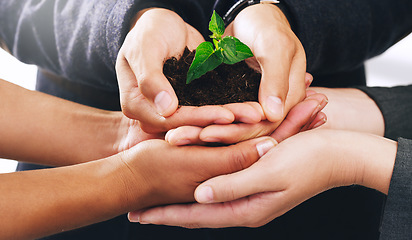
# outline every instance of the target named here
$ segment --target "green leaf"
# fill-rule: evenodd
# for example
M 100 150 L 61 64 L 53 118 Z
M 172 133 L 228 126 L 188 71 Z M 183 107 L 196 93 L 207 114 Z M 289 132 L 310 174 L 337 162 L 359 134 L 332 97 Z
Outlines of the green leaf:
M 216 38 L 220 39 L 223 34 L 224 34 L 225 28 L 224 22 L 222 18 L 221 18 L 214 10 L 211 19 L 211 20 L 209 23 L 209 29 L 213 34 L 212 38 Z
M 186 84 L 188 84 L 194 80 L 200 77 L 204 74 L 214 69 L 220 65 L 223 61 L 223 56 L 220 50 L 216 51 L 213 47 L 213 44 L 209 42 L 203 42 L 197 47 L 195 57 L 188 71 L 187 76 Z
M 238 62 L 242 61 L 250 57 L 253 57 L 253 54 L 249 47 L 241 42 L 240 40 L 236 38 L 231 36 L 228 36 L 224 38 L 224 39 L 228 38 L 233 40 L 235 44 L 235 54 L 231 51 L 232 50 L 228 51 L 224 48 L 223 52 L 224 60 L 223 58 L 224 63 L 229 64 L 234 64 Z M 223 38 L 222 41 L 223 43 Z
M 223 49 L 223 52 L 222 52 L 224 59 L 226 56 L 227 55 L 231 56 L 235 56 L 237 55 L 236 50 L 236 41 L 231 37 L 225 37 L 220 41 L 218 43 L 218 47 L 222 49 Z

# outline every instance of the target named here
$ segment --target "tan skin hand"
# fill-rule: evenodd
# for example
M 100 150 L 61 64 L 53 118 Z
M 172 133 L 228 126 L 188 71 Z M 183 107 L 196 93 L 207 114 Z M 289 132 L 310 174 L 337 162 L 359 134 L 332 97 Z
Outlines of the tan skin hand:
M 275 4 L 257 4 L 248 7 L 241 11 L 231 24 L 227 28 L 225 34 L 236 37 L 250 47 L 255 57 L 247 60 L 248 64 L 254 68 L 260 70 L 262 73 L 261 85 L 259 93 L 259 100 L 269 121 L 274 122 L 278 122 L 282 120 L 293 106 L 305 98 L 305 86 L 306 56 L 302 45 L 291 29 L 289 23 L 281 10 Z
M 178 147 L 170 145 L 166 142 L 161 140 L 151 140 L 143 142 L 125 153 L 122 157 L 125 171 L 123 177 L 126 188 L 129 191 L 124 195 L 128 196 L 124 202 L 129 203 L 129 211 L 140 209 L 151 206 L 182 202 L 194 202 L 194 190 L 200 183 L 206 180 L 219 175 L 232 173 L 248 167 L 258 160 L 260 154 L 268 151 L 268 149 L 259 150 L 260 143 L 269 143 L 270 148 L 275 146 L 276 142 L 272 139 L 267 137 L 252 140 L 226 147 L 215 147 L 193 146 Z

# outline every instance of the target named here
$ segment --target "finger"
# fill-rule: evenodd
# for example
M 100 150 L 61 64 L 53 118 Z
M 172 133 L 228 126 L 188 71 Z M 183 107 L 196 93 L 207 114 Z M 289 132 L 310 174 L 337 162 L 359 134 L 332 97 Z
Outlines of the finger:
M 214 125 L 208 126 L 201 131 L 199 137 L 201 141 L 206 142 L 217 142 L 221 143 L 230 144 L 235 143 L 254 138 L 263 136 L 267 136 L 271 134 L 276 128 L 278 124 L 267 121 L 263 121 L 255 124 L 248 124 L 240 123 L 225 125 Z
M 295 106 L 289 113 L 285 119 L 277 129 L 276 129 L 271 136 L 279 142 L 280 142 L 291 136 L 296 134 L 301 131 L 301 130 L 310 120 L 314 113 L 318 111 L 319 102 L 314 99 L 310 99 L 302 102 Z
M 305 83 L 306 89 L 309 88 L 309 87 L 313 81 L 314 80 L 313 76 L 309 73 L 306 73 L 305 76 Z
M 288 55 L 284 61 L 276 62 L 272 60 L 268 60 L 258 59 L 262 67 L 262 75 L 261 82 L 259 90 L 259 101 L 262 105 L 266 116 L 269 121 L 274 122 L 281 121 L 285 114 L 284 104 L 285 102 L 289 87 L 289 66 L 284 62 L 289 62 Z
M 139 222 L 143 224 L 150 224 L 176 226 L 188 228 L 213 228 L 236 227 L 242 226 L 251 227 L 256 227 L 261 226 L 273 219 L 273 214 L 270 210 L 272 209 L 280 195 L 279 193 L 268 192 L 254 195 L 234 201 L 224 203 L 206 204 L 200 204 L 196 203 L 192 204 L 176 205 L 163 206 L 129 213 L 128 217 L 131 222 Z
M 327 122 L 327 115 L 325 114 L 326 113 L 320 112 L 309 126 L 305 129 L 303 130 L 308 130 L 317 128 L 323 125 Z
M 169 143 L 173 145 L 192 145 L 196 144 L 197 145 L 202 145 L 205 143 L 204 142 L 200 140 L 199 136 L 202 129 L 201 127 L 189 126 L 184 126 L 174 129 L 168 131 L 165 137 L 165 140 Z
M 303 48 L 299 43 L 296 46 L 296 52 L 295 52 L 291 63 L 289 77 L 289 89 L 287 97 L 285 101 L 285 107 L 286 115 L 293 107 L 304 99 L 306 95 L 306 88 L 307 90 L 306 84 L 308 84 L 306 77 L 308 77 L 308 80 L 311 81 L 310 76 L 306 76 L 306 57 Z
M 258 138 L 246 141 L 233 145 L 225 147 L 204 147 L 205 151 L 204 156 L 198 157 L 203 165 L 203 169 L 210 172 L 206 179 L 220 175 L 228 174 L 242 170 L 249 167 L 276 145 L 277 143 L 273 138 L 267 137 Z M 194 153 L 199 155 L 199 152 Z
M 181 126 L 198 126 L 202 127 L 207 126 L 211 124 L 225 124 L 232 123 L 235 118 L 232 112 L 220 106 L 205 106 L 199 107 L 185 106 L 179 108 L 174 114 L 169 117 L 165 118 L 158 115 L 159 117 L 153 121 L 153 115 L 155 112 L 148 111 L 140 116 L 140 123 L 141 127 L 145 132 L 150 133 L 158 132 L 160 131 L 165 132 L 171 129 L 177 128 Z
M 309 95 L 304 101 L 299 103 L 293 108 L 291 110 L 285 119 L 281 124 L 274 132 L 271 136 L 280 142 L 289 137 L 301 131 L 307 130 L 310 125 L 314 120 L 318 113 L 325 107 L 327 103 L 327 99 L 325 95 L 313 92 L 306 95 Z
M 120 51 L 116 64 L 116 72 L 118 80 L 120 97 L 121 105 L 123 113 L 130 119 L 134 119 L 141 120 L 142 116 L 145 116 L 153 119 L 157 117 L 162 117 L 154 112 L 145 98 L 141 93 L 138 87 L 137 81 L 133 72 L 130 67 L 128 62 Z
M 243 170 L 230 174 L 223 175 L 210 179 L 198 186 L 195 192 L 195 198 L 198 203 L 214 203 L 231 201 L 261 192 L 272 191 L 278 187 L 267 183 L 271 178 L 270 176 L 266 176 L 267 171 L 264 169 L 270 169 L 270 166 L 266 166 L 269 161 L 264 160 L 271 154 L 266 154 L 255 164 Z
M 234 113 L 235 119 L 236 122 L 251 123 L 257 123 L 263 120 L 265 120 L 265 116 L 263 112 L 263 110 L 260 104 L 256 102 L 247 102 L 243 103 L 235 103 L 223 105 L 223 107 L 229 110 L 233 113 Z
M 187 35 L 188 37 L 187 42 L 187 46 L 190 51 L 192 51 L 197 48 L 198 45 L 205 41 L 205 40 L 198 30 L 195 29 L 195 28 L 188 24 L 186 24 L 188 34 Z
M 320 102 L 318 106 L 313 113 L 311 117 L 304 127 L 302 127 L 301 131 L 305 131 L 308 130 L 313 129 L 316 124 L 317 126 L 315 127 L 318 127 L 326 123 L 326 114 L 321 112 L 325 107 L 327 105 L 328 101 L 326 96 L 322 94 L 315 94 L 311 96 L 306 99 L 317 99 L 317 101 L 321 101 Z

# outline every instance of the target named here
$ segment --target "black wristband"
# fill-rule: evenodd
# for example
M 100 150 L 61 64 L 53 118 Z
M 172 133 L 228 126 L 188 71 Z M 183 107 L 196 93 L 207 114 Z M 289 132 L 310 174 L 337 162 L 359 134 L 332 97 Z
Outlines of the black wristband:
M 241 11 L 245 8 L 252 5 L 262 3 L 279 3 L 278 1 L 274 0 L 241 0 L 237 2 L 236 2 L 222 17 L 226 26 L 230 24 L 239 13 Z

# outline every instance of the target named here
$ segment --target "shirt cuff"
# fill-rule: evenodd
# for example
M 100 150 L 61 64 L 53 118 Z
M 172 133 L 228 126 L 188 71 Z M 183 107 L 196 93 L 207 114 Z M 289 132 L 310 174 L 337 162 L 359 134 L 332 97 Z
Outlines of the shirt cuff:
M 383 220 L 381 228 L 381 234 L 380 239 L 412 239 L 412 231 L 411 227 L 412 217 L 412 140 L 400 138 L 398 140 L 398 147 L 396 159 L 392 176 L 389 190 L 383 216 Z

